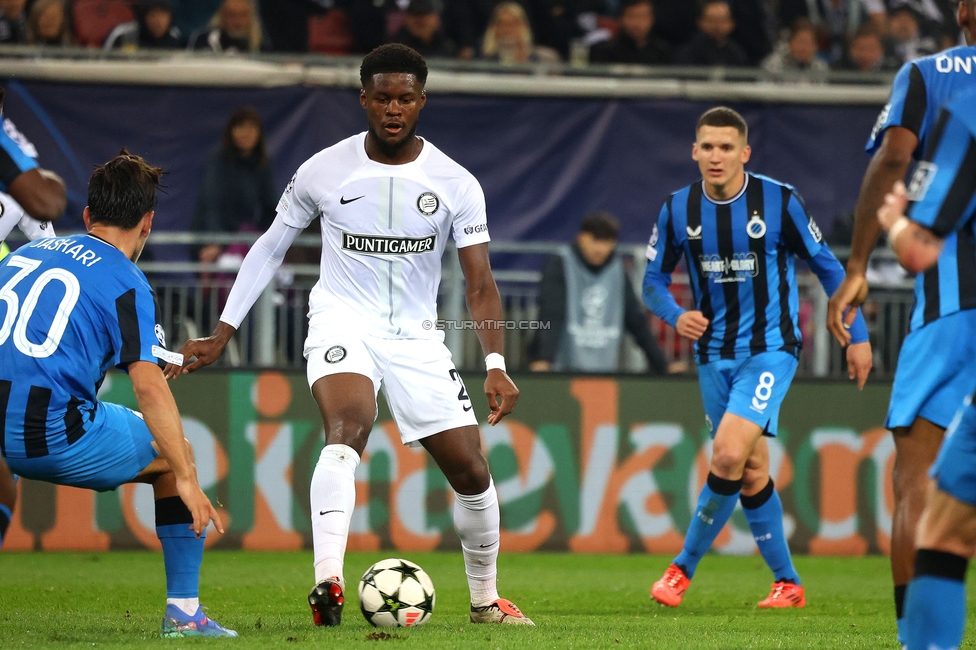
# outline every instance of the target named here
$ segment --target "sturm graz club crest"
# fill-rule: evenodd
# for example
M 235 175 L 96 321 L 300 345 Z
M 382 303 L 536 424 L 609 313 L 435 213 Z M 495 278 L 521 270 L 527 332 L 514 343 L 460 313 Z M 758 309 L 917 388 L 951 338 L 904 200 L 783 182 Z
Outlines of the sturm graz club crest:
M 328 349 L 325 354 L 325 362 L 332 364 L 337 363 L 344 359 L 346 355 L 346 349 L 336 344 Z
M 435 194 L 431 192 L 425 192 L 418 197 L 417 206 L 420 212 L 426 216 L 430 216 L 436 213 L 440 205 L 439 200 Z

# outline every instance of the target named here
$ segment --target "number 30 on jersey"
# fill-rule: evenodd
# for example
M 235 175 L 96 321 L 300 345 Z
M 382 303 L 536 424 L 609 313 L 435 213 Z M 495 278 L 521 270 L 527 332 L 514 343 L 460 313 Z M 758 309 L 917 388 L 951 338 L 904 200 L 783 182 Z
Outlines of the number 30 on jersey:
M 14 255 L 7 262 L 7 266 L 19 269 L 0 290 L 0 299 L 6 307 L 0 327 L 0 346 L 6 344 L 12 333 L 14 346 L 25 355 L 36 358 L 47 358 L 57 350 L 66 329 L 71 314 L 80 296 L 80 285 L 76 277 L 67 270 L 59 268 L 50 269 L 40 274 L 35 280 L 21 306 L 19 297 L 14 291 L 15 287 L 35 271 L 42 262 Z M 36 343 L 29 340 L 27 336 L 27 326 L 47 285 L 56 281 L 64 285 L 64 293 L 43 341 Z

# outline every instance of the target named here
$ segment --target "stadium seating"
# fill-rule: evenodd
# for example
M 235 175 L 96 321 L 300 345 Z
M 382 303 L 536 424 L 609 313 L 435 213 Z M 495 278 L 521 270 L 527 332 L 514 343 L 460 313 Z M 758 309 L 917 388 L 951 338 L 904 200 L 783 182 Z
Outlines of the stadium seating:
M 132 21 L 135 17 L 129 2 L 125 0 L 73 0 L 71 10 L 73 22 L 78 44 L 89 47 L 101 47 L 109 33 L 117 26 L 122 23 Z

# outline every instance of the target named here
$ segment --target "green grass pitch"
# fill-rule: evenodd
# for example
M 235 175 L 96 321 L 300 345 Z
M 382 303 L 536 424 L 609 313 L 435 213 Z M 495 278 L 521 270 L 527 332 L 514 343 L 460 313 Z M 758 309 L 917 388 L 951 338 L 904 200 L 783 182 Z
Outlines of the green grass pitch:
M 502 555 L 500 559 L 500 594 L 513 600 L 538 624 L 536 628 L 472 625 L 467 619 L 467 592 L 460 553 L 404 554 L 430 573 L 438 593 L 434 616 L 425 626 L 415 629 L 375 630 L 361 617 L 355 592 L 359 576 L 372 562 L 397 553 L 352 553 L 347 557 L 348 601 L 340 629 L 314 628 L 305 598 L 312 582 L 311 553 L 258 553 L 219 551 L 205 554 L 200 597 L 213 618 L 241 633 L 238 640 L 167 640 L 158 638 L 165 593 L 161 555 L 147 552 L 113 552 L 102 554 L 0 554 L 0 648 L 181 648 L 206 645 L 240 648 L 468 648 L 490 650 L 589 648 L 896 648 L 891 585 L 886 558 L 796 558 L 807 589 L 807 607 L 801 610 L 759 611 L 755 604 L 768 593 L 771 576 L 759 557 L 732 558 L 710 555 L 703 561 L 681 608 L 669 609 L 648 601 L 648 587 L 664 571 L 670 558 L 659 556 L 585 556 L 569 554 Z

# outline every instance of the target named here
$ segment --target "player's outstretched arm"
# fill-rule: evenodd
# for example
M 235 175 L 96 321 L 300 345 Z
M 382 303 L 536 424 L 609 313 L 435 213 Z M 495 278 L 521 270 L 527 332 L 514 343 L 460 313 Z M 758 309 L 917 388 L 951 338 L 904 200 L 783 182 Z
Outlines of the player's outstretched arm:
M 855 209 L 854 230 L 844 279 L 833 293 L 828 304 L 827 326 L 832 335 L 844 346 L 849 342 L 847 331 L 853 321 L 854 308 L 858 307 L 866 300 L 868 289 L 866 274 L 869 259 L 880 233 L 876 217 L 876 212 L 895 182 L 904 179 L 914 151 L 918 144 L 917 136 L 909 129 L 898 126 L 890 126 L 885 132 L 880 148 L 870 162 L 863 181 Z
M 235 332 L 236 328 L 220 320 L 210 336 L 201 338 L 188 340 L 181 348 L 179 352 L 183 356 L 185 365 L 179 366 L 171 363 L 166 366 L 164 373 L 165 379 L 172 379 L 182 374 L 190 373 L 213 363 L 217 360 Z M 187 364 L 190 359 L 196 359 Z
M 196 469 L 190 448 L 184 437 L 179 413 L 174 399 L 159 367 L 155 364 L 143 361 L 136 361 L 129 365 L 128 369 L 139 408 L 161 455 L 165 458 L 174 474 L 178 493 L 193 517 L 192 528 L 199 537 L 212 519 L 218 532 L 224 532 L 217 513 L 210 501 L 199 486 Z
M 476 329 L 485 357 L 488 370 L 484 388 L 491 412 L 488 417 L 489 424 L 495 425 L 515 408 L 519 395 L 519 390 L 508 375 L 504 366 L 504 330 L 497 326 L 485 326 L 486 322 L 500 323 L 503 316 L 501 300 L 490 266 L 487 242 L 457 249 L 466 284 L 466 297 L 468 308 L 475 322 L 482 325 Z
M 844 339 L 838 339 L 842 346 L 847 346 L 846 354 L 849 378 L 857 381 L 859 389 L 863 388 L 873 364 L 873 356 L 866 324 L 860 309 L 852 306 L 844 316 Z M 817 253 L 807 260 L 811 269 L 817 276 L 827 295 L 835 293 L 844 276 L 844 269 L 827 245 L 821 245 Z
M 286 253 L 300 233 L 301 229 L 287 225 L 280 213 L 270 227 L 255 243 L 245 257 L 229 295 L 218 325 L 210 336 L 187 341 L 180 350 L 186 360 L 196 357 L 195 361 L 181 368 L 171 365 L 166 366 L 165 375 L 167 379 L 195 371 L 216 361 L 248 312 L 271 281 L 284 259 Z

